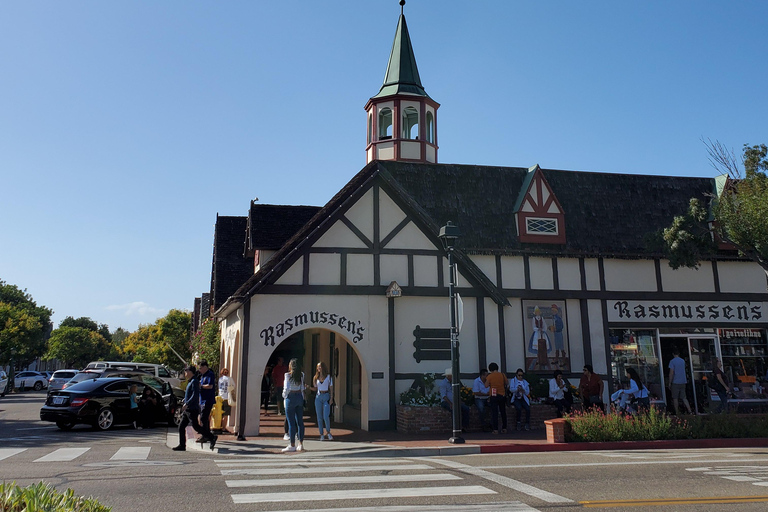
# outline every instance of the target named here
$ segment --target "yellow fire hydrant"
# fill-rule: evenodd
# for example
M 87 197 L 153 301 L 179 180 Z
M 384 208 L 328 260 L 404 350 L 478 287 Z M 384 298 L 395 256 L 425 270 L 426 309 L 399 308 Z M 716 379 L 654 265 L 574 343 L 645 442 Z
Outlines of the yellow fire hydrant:
M 215 396 L 215 404 L 212 409 L 211 416 L 213 422 L 212 429 L 221 429 L 222 413 L 222 406 L 223 400 L 221 396 Z

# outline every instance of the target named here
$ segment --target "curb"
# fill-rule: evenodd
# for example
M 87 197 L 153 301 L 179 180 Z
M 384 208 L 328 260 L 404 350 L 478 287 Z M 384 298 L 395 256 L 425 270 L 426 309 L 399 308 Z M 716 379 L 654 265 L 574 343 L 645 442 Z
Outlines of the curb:
M 480 447 L 480 452 L 484 454 L 524 452 L 586 451 L 617 450 L 675 449 L 735 448 L 743 448 L 764 447 L 768 446 L 768 438 L 747 438 L 727 439 L 719 438 L 717 439 L 682 440 L 634 441 L 622 441 L 597 443 L 591 442 L 555 443 L 521 445 L 517 444 L 503 445 L 484 445 Z

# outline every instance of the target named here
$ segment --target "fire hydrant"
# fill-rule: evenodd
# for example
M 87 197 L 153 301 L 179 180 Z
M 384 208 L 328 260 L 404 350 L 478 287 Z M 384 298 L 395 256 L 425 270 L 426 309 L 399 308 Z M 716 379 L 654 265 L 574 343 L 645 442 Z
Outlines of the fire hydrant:
M 217 430 L 221 430 L 222 410 L 222 406 L 223 400 L 221 396 L 215 396 L 215 403 L 211 413 L 212 422 L 213 422 L 212 428 Z

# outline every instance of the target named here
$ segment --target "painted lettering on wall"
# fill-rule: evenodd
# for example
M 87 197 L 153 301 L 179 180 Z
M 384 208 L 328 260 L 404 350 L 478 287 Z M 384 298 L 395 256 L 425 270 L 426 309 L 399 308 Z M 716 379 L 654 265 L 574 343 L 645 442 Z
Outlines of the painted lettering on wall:
M 265 328 L 260 331 L 260 338 L 264 340 L 265 346 L 274 346 L 276 341 L 282 339 L 295 329 L 300 329 L 308 327 L 312 325 L 322 324 L 330 326 L 337 326 L 339 330 L 348 332 L 351 336 L 352 342 L 357 343 L 363 339 L 365 330 L 361 321 L 350 319 L 342 315 L 321 311 L 308 311 L 310 312 L 301 313 L 286 319 L 279 323 Z
M 659 301 L 633 301 L 619 300 L 609 302 L 608 320 L 612 322 L 623 321 L 631 321 L 643 323 L 654 322 L 684 322 L 688 323 L 703 322 L 718 322 L 723 323 L 760 321 L 763 317 L 763 303 L 743 302 L 708 302 L 686 301 L 671 302 Z

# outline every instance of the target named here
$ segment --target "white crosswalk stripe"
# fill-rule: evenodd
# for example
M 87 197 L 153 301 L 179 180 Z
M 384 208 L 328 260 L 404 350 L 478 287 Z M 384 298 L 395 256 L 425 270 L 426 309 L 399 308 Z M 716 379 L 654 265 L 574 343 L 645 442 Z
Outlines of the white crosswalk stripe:
M 0 448 L 0 461 L 27 454 L 25 458 L 31 459 L 35 462 L 49 463 L 54 462 L 71 462 L 76 460 L 90 450 L 91 446 L 82 446 L 80 447 L 54 448 L 49 448 L 50 451 L 40 456 L 40 450 L 35 448 Z M 121 447 L 111 456 L 109 460 L 114 461 L 142 461 L 148 459 L 151 451 L 151 446 L 128 446 L 126 447 Z
M 26 448 L 0 448 L 0 460 L 3 460 L 7 458 L 26 451 Z
M 146 460 L 150 453 L 151 447 L 121 447 L 111 458 L 110 460 Z
M 414 482 L 414 475 L 387 475 L 365 476 L 320 477 L 310 478 L 301 478 L 302 485 L 328 485 L 367 484 L 389 483 L 396 482 Z M 287 484 L 287 479 L 256 479 L 254 480 L 227 480 L 226 485 L 233 488 L 238 487 L 254 487 L 283 486 Z M 433 474 L 423 474 L 418 476 L 418 481 L 436 481 L 461 480 L 461 477 L 445 473 L 437 473 Z
M 768 466 L 721 466 L 719 467 L 708 467 L 686 468 L 687 471 L 694 472 L 698 472 L 706 475 L 717 476 L 727 480 L 738 482 L 748 482 L 754 485 L 764 487 L 768 487 Z
M 76 448 L 60 448 L 46 455 L 35 460 L 34 462 L 64 462 L 73 460 L 82 455 L 90 449 L 90 447 L 80 447 Z
M 538 510 L 520 502 L 516 501 L 514 502 L 504 502 L 473 504 L 426 505 L 419 505 L 417 508 L 412 505 L 398 506 L 360 507 L 324 509 L 313 508 L 311 509 L 291 510 L 291 512 L 412 512 L 417 509 L 420 512 L 539 512 Z
M 458 486 L 452 487 L 384 488 L 360 489 L 346 489 L 342 492 L 338 491 L 293 491 L 289 493 L 283 491 L 274 493 L 240 494 L 232 495 L 234 503 L 294 502 L 299 501 L 318 501 L 360 499 L 420 497 L 496 494 L 496 492 L 481 486 Z

